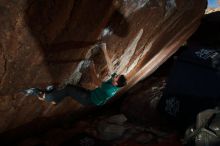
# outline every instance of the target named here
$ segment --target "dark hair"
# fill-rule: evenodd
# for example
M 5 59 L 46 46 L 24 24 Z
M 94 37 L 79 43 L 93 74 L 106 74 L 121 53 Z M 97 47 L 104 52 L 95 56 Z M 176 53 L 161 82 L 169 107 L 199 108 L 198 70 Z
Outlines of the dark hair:
M 117 87 L 122 87 L 126 85 L 127 84 L 126 79 L 124 75 L 120 75 L 118 79 L 117 84 L 118 84 Z

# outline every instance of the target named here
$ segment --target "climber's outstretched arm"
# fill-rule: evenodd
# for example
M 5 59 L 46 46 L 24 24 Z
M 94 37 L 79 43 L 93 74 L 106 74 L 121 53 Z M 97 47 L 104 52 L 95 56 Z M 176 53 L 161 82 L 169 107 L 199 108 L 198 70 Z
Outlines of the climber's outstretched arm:
M 102 46 L 100 46 L 104 54 L 106 62 L 107 62 L 107 66 L 110 73 L 111 74 L 115 73 L 114 72 L 113 67 L 113 65 L 107 51 L 106 43 L 101 43 L 100 45 Z
M 100 86 L 102 82 L 98 76 L 98 74 L 97 74 L 94 62 L 92 61 L 91 69 L 92 73 L 92 77 L 93 81 L 94 82 L 96 86 Z

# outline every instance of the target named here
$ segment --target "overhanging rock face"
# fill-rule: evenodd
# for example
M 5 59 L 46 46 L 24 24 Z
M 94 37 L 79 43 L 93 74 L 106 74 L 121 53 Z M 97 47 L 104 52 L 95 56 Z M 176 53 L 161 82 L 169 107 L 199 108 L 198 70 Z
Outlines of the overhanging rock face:
M 107 43 L 107 50 L 114 65 L 115 72 L 120 73 L 124 73 L 128 78 L 130 84 L 120 92 L 126 91 L 140 80 L 147 76 L 155 70 L 178 49 L 197 28 L 204 13 L 206 6 L 206 0 L 199 0 L 195 1 L 189 0 L 107 0 L 103 1 L 99 0 L 66 0 L 62 1 L 56 0 L 25 0 L 15 1 L 1 0 L 0 5 L 0 79 L 1 86 L 0 89 L 0 131 L 4 131 L 28 122 L 38 117 L 53 116 L 81 109 L 80 105 L 71 99 L 67 99 L 57 106 L 53 106 L 48 103 L 43 103 L 32 97 L 23 97 L 16 94 L 20 89 L 36 86 L 40 87 L 50 84 L 56 84 L 63 85 L 69 83 L 76 83 L 91 89 L 95 87 L 93 75 L 91 68 L 91 59 L 93 60 L 97 74 L 100 78 L 104 80 L 108 77 L 109 73 L 103 53 L 97 46 L 97 42 L 101 41 Z

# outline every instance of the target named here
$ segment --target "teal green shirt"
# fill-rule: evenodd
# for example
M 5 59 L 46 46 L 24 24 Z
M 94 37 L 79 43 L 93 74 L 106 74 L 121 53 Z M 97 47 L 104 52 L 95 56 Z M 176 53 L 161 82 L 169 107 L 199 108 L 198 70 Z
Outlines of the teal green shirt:
M 91 91 L 91 100 L 94 104 L 98 105 L 102 105 L 106 103 L 106 101 L 110 99 L 110 98 L 114 96 L 119 89 L 119 87 L 112 85 L 112 79 L 116 74 L 113 74 L 111 78 L 111 79 L 107 80 L 109 81 L 103 82 L 101 86 Z

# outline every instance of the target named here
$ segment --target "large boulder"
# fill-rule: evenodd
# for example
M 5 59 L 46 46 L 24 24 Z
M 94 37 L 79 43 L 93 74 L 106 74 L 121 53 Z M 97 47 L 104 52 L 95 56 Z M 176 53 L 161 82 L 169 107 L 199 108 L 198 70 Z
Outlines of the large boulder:
M 67 83 L 79 83 L 83 86 L 91 89 L 95 87 L 94 81 L 91 74 L 90 68 L 90 64 L 87 60 L 93 59 L 96 71 L 99 77 L 104 80 L 108 77 L 109 73 L 104 56 L 101 50 L 97 48 L 96 43 L 100 41 L 106 42 L 109 55 L 114 65 L 115 72 L 125 74 L 129 81 L 128 85 L 122 92 L 126 91 L 142 79 L 149 75 L 155 70 L 178 49 L 197 28 L 206 8 L 206 0 L 191 1 L 187 0 L 102 0 L 66 0 L 62 1 L 58 0 L 21 0 L 15 1 L 1 0 L 0 5 L 0 79 L 0 132 L 16 127 L 37 118 L 59 115 L 71 112 L 83 110 L 77 102 L 68 98 L 60 104 L 56 106 L 41 102 L 33 97 L 26 97 L 16 94 L 20 89 L 36 86 L 40 87 L 50 84 L 55 84 L 64 85 Z

